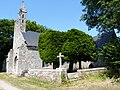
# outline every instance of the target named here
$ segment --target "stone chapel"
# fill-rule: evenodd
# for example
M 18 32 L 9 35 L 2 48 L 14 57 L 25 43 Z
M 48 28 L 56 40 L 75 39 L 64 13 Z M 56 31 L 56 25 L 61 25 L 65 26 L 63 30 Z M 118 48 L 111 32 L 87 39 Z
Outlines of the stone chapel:
M 19 76 L 23 74 L 29 70 L 32 69 L 38 69 L 42 68 L 42 61 L 39 55 L 39 53 L 37 49 L 38 45 L 38 38 L 40 34 L 36 32 L 28 31 L 26 31 L 26 16 L 27 12 L 26 8 L 24 4 L 24 1 L 22 1 L 22 5 L 19 11 L 18 15 L 18 19 L 15 21 L 14 30 L 13 47 L 10 51 L 9 51 L 7 60 L 6 61 L 6 67 L 7 73 L 9 73 L 14 74 Z
M 22 1 L 22 5 L 20 9 L 18 14 L 18 18 L 15 22 L 14 29 L 13 48 L 9 51 L 8 56 L 8 58 L 6 60 L 6 69 L 7 73 L 10 73 L 15 75 L 20 76 L 32 69 L 41 69 L 44 65 L 44 64 L 41 59 L 39 55 L 38 48 L 37 50 L 38 44 L 38 38 L 40 34 L 40 33 L 35 32 L 31 31 L 26 31 L 26 16 L 27 12 L 26 8 L 24 4 L 24 1 Z M 113 31 L 109 32 L 105 34 L 107 35 L 102 36 L 99 36 L 93 37 L 94 40 L 97 45 L 97 48 L 100 48 L 111 39 L 112 36 L 115 36 L 115 32 Z M 102 66 L 102 64 L 100 60 L 97 60 L 97 62 L 93 62 L 89 61 L 86 62 L 82 61 L 81 64 L 82 68 L 89 68 L 89 65 L 92 64 L 94 65 L 94 67 Z M 69 68 L 69 64 L 70 63 L 66 62 L 61 66 L 59 66 L 67 69 Z M 79 63 L 77 63 L 73 65 L 74 69 L 79 69 Z

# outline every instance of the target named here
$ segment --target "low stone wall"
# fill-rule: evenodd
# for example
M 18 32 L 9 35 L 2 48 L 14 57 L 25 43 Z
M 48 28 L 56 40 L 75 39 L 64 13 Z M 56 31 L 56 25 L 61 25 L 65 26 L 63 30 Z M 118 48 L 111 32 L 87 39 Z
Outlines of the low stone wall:
M 85 75 L 86 74 L 88 74 L 93 73 L 91 74 L 98 72 L 100 72 L 105 70 L 107 69 L 103 67 L 101 68 L 97 68 L 85 69 L 77 70 L 77 72 L 73 73 L 67 73 L 67 70 L 63 68 L 52 69 L 48 68 L 38 69 L 33 69 L 29 70 L 27 74 L 24 76 L 32 77 L 36 77 L 42 79 L 42 80 L 55 81 L 59 83 L 60 83 L 64 80 L 62 79 L 66 80 L 69 79 L 71 81 L 81 79 L 81 77 Z
M 71 81 L 81 79 L 83 75 L 84 76 L 86 74 L 92 74 L 106 70 L 106 68 L 102 67 L 101 68 L 97 68 L 85 69 L 81 69 L 76 71 L 78 72 L 72 73 L 68 73 L 67 75 L 69 80 Z
M 57 82 L 60 83 L 62 82 L 62 78 L 64 74 L 64 77 L 68 77 L 67 76 L 67 71 L 66 70 L 61 68 L 56 68 L 58 69 L 33 69 L 29 70 L 27 76 L 31 77 L 35 77 L 39 78 L 43 80 L 45 80 L 52 81 L 50 80 L 55 81 Z M 66 78 L 66 79 L 67 79 L 68 78 Z
M 80 74 L 84 74 L 82 75 L 86 74 L 99 72 L 106 70 L 106 68 L 104 67 L 100 67 L 102 68 L 97 68 L 85 69 L 78 70 L 76 71 Z

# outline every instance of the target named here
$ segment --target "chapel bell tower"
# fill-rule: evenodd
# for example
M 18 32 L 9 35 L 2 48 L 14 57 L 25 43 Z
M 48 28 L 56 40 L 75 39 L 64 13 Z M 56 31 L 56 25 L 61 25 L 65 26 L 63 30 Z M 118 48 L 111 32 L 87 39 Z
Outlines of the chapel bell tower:
M 19 16 L 20 26 L 21 32 L 25 32 L 26 28 L 26 16 L 27 12 L 26 8 L 24 4 L 24 0 L 22 0 L 22 5 L 20 9 L 18 14 Z

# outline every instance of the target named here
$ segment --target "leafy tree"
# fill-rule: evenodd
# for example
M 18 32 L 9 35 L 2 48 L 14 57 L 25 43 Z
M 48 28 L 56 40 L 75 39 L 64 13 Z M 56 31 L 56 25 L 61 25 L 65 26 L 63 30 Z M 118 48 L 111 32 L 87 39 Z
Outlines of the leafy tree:
M 111 72 L 110 77 L 114 77 L 113 76 L 116 78 L 120 77 L 120 51 L 119 53 L 120 47 L 120 39 L 118 38 L 119 39 L 113 38 L 112 38 L 109 43 L 108 43 L 104 46 L 103 47 L 102 51 L 101 49 L 101 54 L 105 59 L 103 60 L 106 60 L 106 65 L 110 71 Z
M 13 37 L 14 29 L 14 20 L 2 19 L 0 19 L 0 71 L 2 68 L 3 62 L 6 58 L 9 51 L 12 47 L 13 43 L 13 39 L 14 35 Z M 40 33 L 45 31 L 47 29 L 45 27 L 38 24 L 37 25 L 35 21 L 30 22 L 32 21 L 27 20 L 26 24 L 27 22 L 27 28 L 26 26 L 27 30 L 35 31 L 36 32 L 40 32 Z
M 34 21 L 27 20 L 26 23 L 26 30 L 28 30 L 41 33 L 47 30 L 48 29 L 44 26 L 38 24 Z
M 39 48 L 40 57 L 44 60 L 42 61 L 49 62 L 58 62 L 58 60 L 57 55 L 61 52 L 65 55 L 64 59 L 65 61 L 69 61 L 71 62 L 70 67 L 72 67 L 73 63 L 74 62 L 82 60 L 91 60 L 95 59 L 93 54 L 95 54 L 96 45 L 93 41 L 92 37 L 88 35 L 83 32 L 76 29 L 72 29 L 67 32 L 63 32 L 53 31 L 51 30 L 47 31 L 39 36 L 39 42 L 38 47 L 39 45 L 38 50 Z
M 58 62 L 58 60 L 57 56 L 61 51 L 62 45 L 63 43 L 61 42 L 64 42 L 64 38 L 63 37 L 64 33 L 62 32 L 50 30 L 47 31 L 39 36 L 39 40 L 38 47 L 40 55 L 40 56 L 44 62 L 50 62 L 48 63 L 54 62 L 54 63 Z
M 114 29 L 118 30 L 119 33 L 120 31 L 120 16 L 119 18 L 120 14 L 120 1 L 118 0 L 82 0 L 82 2 L 81 2 L 84 7 L 85 5 L 85 7 L 83 11 L 85 12 L 81 19 L 81 20 L 86 21 L 86 23 L 89 27 L 89 29 L 96 27 L 100 32 L 103 32 L 111 30 L 116 30 Z M 118 77 L 120 74 L 120 60 L 119 62 L 120 58 L 119 59 L 120 53 L 119 54 L 120 45 L 120 41 L 113 39 L 109 42 L 109 43 L 102 48 L 103 50 L 102 49 L 102 54 L 106 61 L 106 66 L 109 67 L 109 68 L 113 75 L 115 75 L 115 77 Z
M 0 71 L 2 69 L 3 61 L 5 60 L 6 56 L 8 53 L 8 52 L 12 46 L 13 33 L 14 25 L 14 20 L 11 20 L 4 19 L 0 20 Z
M 112 30 L 117 29 L 119 32 L 120 30 L 120 16 L 119 18 L 120 14 L 120 1 L 118 0 L 82 0 L 81 3 L 85 8 L 83 10 L 84 14 L 82 15 L 81 20 L 85 21 L 89 28 L 89 30 L 92 28 L 96 27 L 98 31 L 99 30 L 101 32 L 108 30 Z
M 83 32 L 79 30 L 75 29 L 70 29 L 72 30 L 68 30 L 68 31 L 65 35 L 66 39 L 65 37 L 66 40 L 63 45 L 62 50 L 62 51 L 65 56 L 64 58 L 66 61 L 70 61 L 70 67 L 69 65 L 70 71 L 72 71 L 73 65 L 74 62 L 79 61 L 79 65 L 81 69 L 81 60 L 85 61 L 88 60 L 95 60 L 96 58 L 95 59 L 96 53 L 95 54 L 96 50 L 95 52 L 96 48 L 96 44 L 94 42 L 92 37 L 87 34 L 86 34 Z

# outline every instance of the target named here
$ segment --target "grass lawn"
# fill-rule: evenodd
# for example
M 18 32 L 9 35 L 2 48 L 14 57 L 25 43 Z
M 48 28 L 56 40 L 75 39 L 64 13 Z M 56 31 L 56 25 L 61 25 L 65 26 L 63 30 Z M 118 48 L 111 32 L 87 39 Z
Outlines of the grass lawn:
M 119 82 L 118 85 L 116 83 L 110 82 L 112 81 L 104 76 L 100 76 L 99 74 L 91 75 L 85 75 L 83 78 L 83 80 L 80 80 L 71 82 L 67 82 L 62 84 L 58 84 L 52 81 L 45 81 L 34 78 L 18 77 L 11 75 L 9 75 L 5 73 L 0 73 L 0 79 L 3 80 L 4 80 L 13 85 L 21 89 L 22 90 L 120 90 Z

